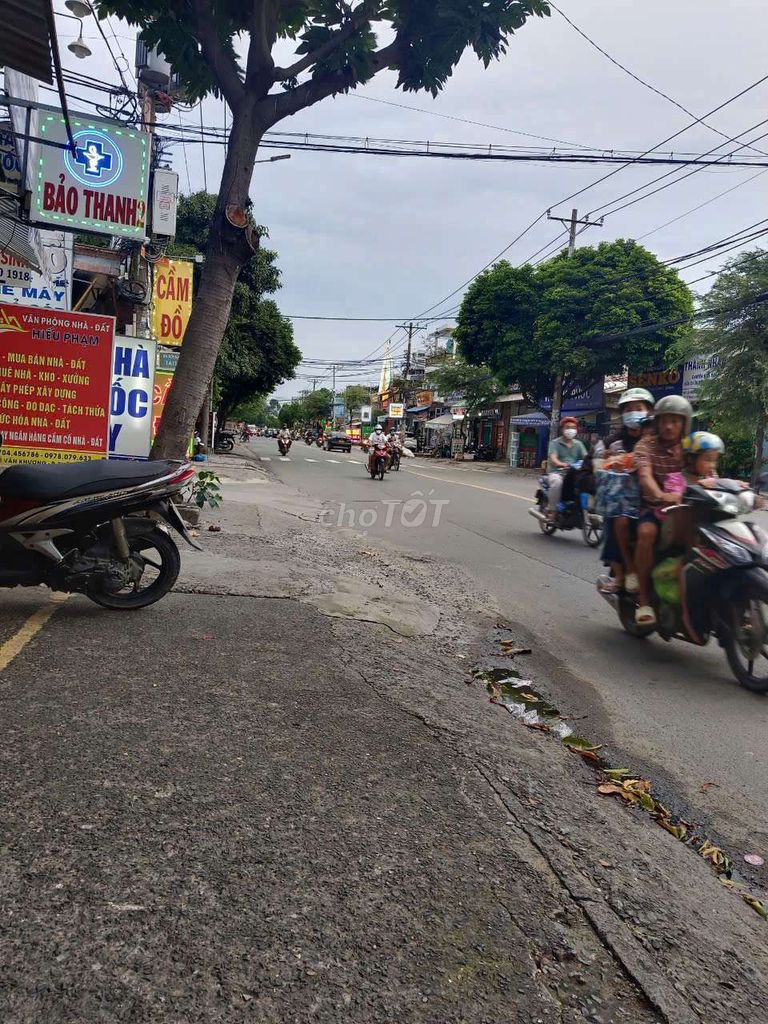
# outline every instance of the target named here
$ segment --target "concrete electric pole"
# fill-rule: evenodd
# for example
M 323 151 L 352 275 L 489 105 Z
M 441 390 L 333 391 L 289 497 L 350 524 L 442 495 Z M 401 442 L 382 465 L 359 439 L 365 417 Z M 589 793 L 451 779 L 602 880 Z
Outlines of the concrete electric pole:
M 580 225 L 584 231 L 587 227 L 603 226 L 604 218 L 597 221 L 590 221 L 588 216 L 582 220 L 578 219 L 578 209 L 573 209 L 570 218 L 553 217 L 548 210 L 547 215 L 548 219 L 558 221 L 568 226 L 569 232 L 568 257 L 572 258 L 575 253 L 577 235 L 581 232 L 577 231 Z M 552 403 L 550 427 L 550 443 L 558 436 L 559 426 L 561 417 L 563 394 L 563 374 L 556 374 Z

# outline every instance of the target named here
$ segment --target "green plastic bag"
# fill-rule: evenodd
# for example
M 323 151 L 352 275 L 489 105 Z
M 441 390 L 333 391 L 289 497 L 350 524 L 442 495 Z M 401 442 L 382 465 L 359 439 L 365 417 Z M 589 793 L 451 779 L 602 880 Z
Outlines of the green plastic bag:
M 681 602 L 680 595 L 679 570 L 684 560 L 680 557 L 666 559 L 653 569 L 652 576 L 655 590 L 661 601 L 670 605 L 679 606 Z

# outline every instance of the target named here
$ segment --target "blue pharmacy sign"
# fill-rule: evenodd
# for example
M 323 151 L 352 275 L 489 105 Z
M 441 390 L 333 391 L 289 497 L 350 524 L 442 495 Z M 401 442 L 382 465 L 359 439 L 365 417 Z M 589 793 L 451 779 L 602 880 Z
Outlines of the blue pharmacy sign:
M 116 336 L 113 351 L 113 374 L 110 400 L 109 455 L 110 459 L 147 459 L 150 451 L 153 414 L 153 396 L 156 355 L 156 344 L 154 340 Z

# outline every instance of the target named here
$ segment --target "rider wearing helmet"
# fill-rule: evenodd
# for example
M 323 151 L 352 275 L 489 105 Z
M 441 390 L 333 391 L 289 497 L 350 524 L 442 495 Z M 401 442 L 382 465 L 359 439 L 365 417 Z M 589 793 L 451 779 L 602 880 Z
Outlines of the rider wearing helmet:
M 370 449 L 368 467 L 369 465 L 369 473 L 373 468 L 373 461 L 375 457 L 377 449 L 385 449 L 388 453 L 389 445 L 386 433 L 385 434 L 381 425 L 377 424 L 374 431 L 369 438 L 369 445 Z
M 642 497 L 635 558 L 639 585 L 639 605 L 636 612 L 636 623 L 644 626 L 655 625 L 656 617 L 650 602 L 651 588 L 651 573 L 655 560 L 655 551 L 660 527 L 653 510 L 660 505 L 679 505 L 682 497 L 681 491 L 669 492 L 665 490 L 665 482 L 671 474 L 680 473 L 684 467 L 682 440 L 690 431 L 693 411 L 690 403 L 681 396 L 671 395 L 658 400 L 654 408 L 654 434 L 644 438 L 636 445 L 634 453 Z
M 564 416 L 560 422 L 560 435 L 549 445 L 548 476 L 548 506 L 549 516 L 552 520 L 557 512 L 557 508 L 561 500 L 565 473 L 574 463 L 581 463 L 587 456 L 587 450 L 583 443 L 577 439 L 578 427 L 578 422 L 576 418 L 571 416 Z
M 626 514 L 606 516 L 604 523 L 604 533 L 605 541 L 602 554 L 602 561 L 611 566 L 611 579 L 602 586 L 603 592 L 616 592 L 623 589 L 630 593 L 636 593 L 640 587 L 634 562 L 633 539 L 633 528 L 636 520 L 630 516 L 637 513 L 639 505 L 639 490 L 634 476 L 626 478 L 622 504 Z M 622 456 L 631 454 L 642 437 L 644 428 L 652 415 L 654 400 L 649 390 L 640 387 L 627 390 L 619 397 L 618 406 L 622 421 L 621 430 L 608 441 L 608 462 L 622 463 Z

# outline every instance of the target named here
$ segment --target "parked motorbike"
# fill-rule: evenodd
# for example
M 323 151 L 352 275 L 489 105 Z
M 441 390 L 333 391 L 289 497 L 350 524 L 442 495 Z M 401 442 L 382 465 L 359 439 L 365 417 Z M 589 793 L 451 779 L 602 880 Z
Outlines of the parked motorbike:
M 640 626 L 634 621 L 638 596 L 622 592 L 601 595 L 616 609 L 623 628 L 633 636 L 644 638 L 655 632 L 665 640 L 680 639 L 703 647 L 714 637 L 724 650 L 730 669 L 741 685 L 756 693 L 768 693 L 768 536 L 759 526 L 739 518 L 754 510 L 757 495 L 736 481 L 718 479 L 716 490 L 692 484 L 685 492 L 683 505 L 667 508 L 670 527 L 679 513 L 692 517 L 693 544 L 686 547 L 674 537 L 668 541 L 668 522 L 663 523 L 656 565 L 652 573 L 653 587 L 652 603 L 657 616 L 656 625 Z M 598 579 L 598 590 L 605 583 L 605 576 Z
M 603 516 L 594 510 L 594 497 L 586 491 L 578 489 L 578 475 L 582 466 L 577 463 L 567 471 L 563 489 L 564 496 L 572 492 L 574 497 L 561 501 L 553 519 L 548 518 L 549 505 L 548 501 L 549 485 L 547 474 L 539 477 L 539 487 L 535 494 L 536 507 L 528 510 L 530 515 L 538 521 L 541 530 L 547 536 L 552 536 L 557 530 L 566 531 L 580 529 L 586 544 L 593 549 L 601 543 L 603 535 Z
M 0 472 L 0 588 L 45 585 L 56 591 L 81 593 L 103 608 L 132 611 L 156 603 L 173 588 L 180 570 L 180 554 L 167 528 L 172 527 L 192 548 L 202 548 L 192 539 L 172 500 L 196 474 L 189 464 L 160 461 L 141 462 L 97 460 L 63 465 L 14 465 Z
M 368 467 L 372 480 L 377 478 L 383 482 L 387 470 L 389 454 L 385 447 L 379 448 L 377 447 L 370 456 Z
M 214 451 L 218 453 L 227 453 L 233 451 L 235 446 L 236 435 L 234 432 L 221 430 L 217 433 L 215 438 Z
M 288 439 L 278 438 L 278 445 L 281 456 L 284 457 L 288 454 L 292 444 L 292 439 Z

